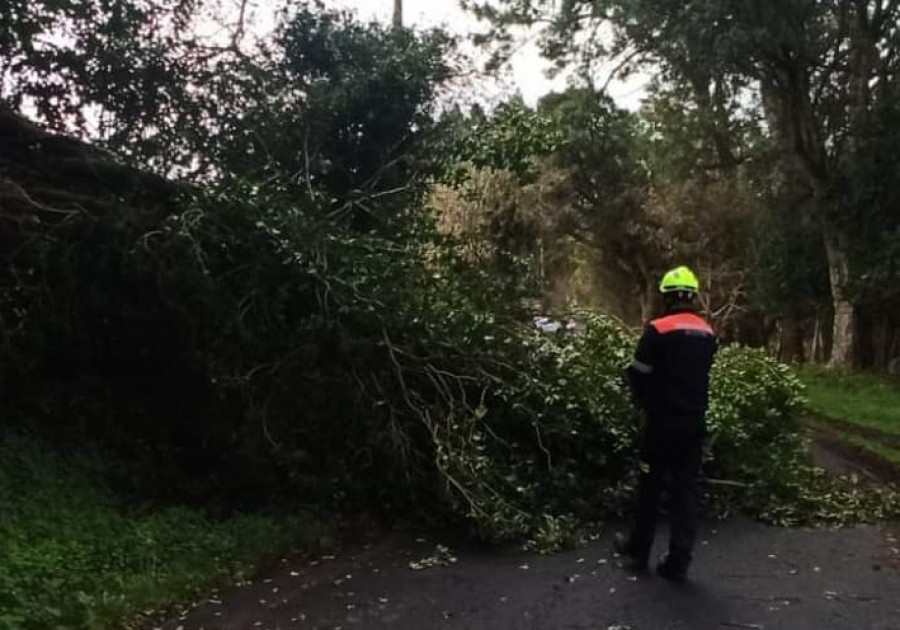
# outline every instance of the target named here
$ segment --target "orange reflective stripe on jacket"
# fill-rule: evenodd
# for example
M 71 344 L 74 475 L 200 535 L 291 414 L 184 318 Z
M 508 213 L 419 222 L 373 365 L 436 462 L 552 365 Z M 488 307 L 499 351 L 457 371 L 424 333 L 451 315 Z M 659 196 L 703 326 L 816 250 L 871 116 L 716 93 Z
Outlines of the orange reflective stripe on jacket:
M 686 312 L 671 315 L 655 320 L 651 324 L 659 334 L 665 334 L 681 330 L 687 330 L 700 331 L 712 335 L 714 334 L 713 330 L 709 324 L 701 317 L 693 313 Z

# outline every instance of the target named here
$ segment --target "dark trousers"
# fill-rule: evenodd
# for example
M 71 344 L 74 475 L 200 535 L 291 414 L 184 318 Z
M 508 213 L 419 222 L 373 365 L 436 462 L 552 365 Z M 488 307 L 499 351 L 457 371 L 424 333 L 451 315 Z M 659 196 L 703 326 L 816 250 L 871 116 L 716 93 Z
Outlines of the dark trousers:
M 667 481 L 671 497 L 670 520 L 670 542 L 667 562 L 673 570 L 685 572 L 692 561 L 692 552 L 696 538 L 698 501 L 697 477 L 701 463 L 703 441 L 705 436 L 704 419 L 699 418 L 657 418 L 649 421 L 642 449 L 642 471 L 640 479 L 636 520 L 631 535 L 630 546 L 634 556 L 642 560 L 648 560 L 655 535 L 660 495 Z

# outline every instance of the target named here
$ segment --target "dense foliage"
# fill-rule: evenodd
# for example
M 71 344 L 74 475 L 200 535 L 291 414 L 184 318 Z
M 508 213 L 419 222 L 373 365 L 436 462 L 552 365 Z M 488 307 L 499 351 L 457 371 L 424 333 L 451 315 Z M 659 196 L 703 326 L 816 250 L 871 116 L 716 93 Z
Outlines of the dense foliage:
M 32 359 L 4 365 L 4 381 L 21 384 L 12 402 L 31 416 L 77 419 L 87 431 L 146 465 L 133 473 L 132 488 L 172 499 L 171 488 L 179 487 L 183 499 L 208 501 L 212 494 L 229 506 L 283 495 L 377 511 L 402 509 L 468 521 L 484 537 L 530 539 L 547 546 L 559 544 L 576 526 L 622 512 L 632 484 L 639 419 L 621 377 L 633 351 L 634 336 L 600 316 L 585 316 L 583 332 L 560 340 L 528 331 L 491 278 L 465 262 L 425 221 L 399 239 L 334 230 L 313 204 L 238 185 L 195 198 L 150 234 L 130 233 L 124 227 L 71 222 L 72 237 L 41 243 L 37 294 L 13 340 L 14 355 Z M 759 353 L 728 348 L 716 366 L 710 422 L 714 443 L 709 472 L 750 484 L 755 490 L 727 497 L 727 506 L 785 522 L 810 522 L 827 516 L 797 492 L 813 492 L 792 418 L 800 406 L 800 386 L 788 371 Z M 47 379 L 46 365 L 70 379 Z M 66 259 L 52 254 L 64 242 Z M 164 468 L 154 465 L 160 455 L 170 462 Z
M 223 521 L 182 507 L 153 511 L 142 510 L 124 501 L 103 482 L 102 473 L 116 464 L 109 457 L 83 445 L 76 454 L 64 452 L 64 445 L 40 439 L 31 434 L 4 430 L 0 438 L 0 498 L 4 507 L 0 517 L 0 628 L 7 630 L 59 628 L 105 628 L 128 619 L 138 611 L 160 611 L 176 599 L 194 597 L 224 579 L 239 579 L 261 560 L 294 547 L 315 545 L 327 530 L 310 515 L 239 515 Z
M 410 515 L 460 526 L 487 540 L 518 540 L 545 551 L 573 541 L 597 521 L 625 514 L 639 468 L 635 447 L 642 420 L 621 377 L 633 353 L 636 336 L 610 312 L 633 324 L 653 315 L 657 275 L 676 260 L 694 265 L 704 278 L 704 307 L 726 339 L 767 343 L 769 329 L 839 315 L 841 305 L 866 306 L 890 342 L 893 329 L 877 308 L 895 299 L 894 220 L 890 214 L 893 143 L 878 142 L 871 155 L 839 170 L 855 185 L 829 191 L 828 216 L 809 208 L 808 182 L 772 158 L 780 139 L 768 136 L 758 106 L 743 107 L 751 83 L 732 48 L 726 64 L 707 63 L 714 50 L 691 39 L 704 14 L 660 49 L 644 3 L 629 3 L 627 38 L 667 63 L 643 112 L 624 112 L 591 85 L 548 96 L 533 109 L 517 98 L 489 113 L 451 109 L 437 121 L 438 98 L 455 74 L 451 37 L 363 23 L 311 1 L 288 7 L 269 41 L 245 42 L 244 9 L 226 44 L 205 42 L 188 28 L 205 3 L 118 0 L 85 4 L 16 3 L 0 11 L 0 142 L 0 411 L 4 424 L 25 425 L 79 449 L 98 448 L 117 463 L 92 470 L 90 484 L 73 473 L 74 503 L 62 501 L 65 491 L 42 466 L 40 455 L 4 433 L 0 457 L 0 491 L 12 509 L 0 514 L 1 544 L 14 561 L 0 567 L 0 600 L 16 610 L 2 621 L 11 627 L 90 623 L 104 578 L 121 583 L 111 607 L 141 602 L 122 575 L 170 558 L 205 565 L 203 576 L 223 574 L 222 555 L 271 551 L 240 541 L 249 532 L 285 542 L 280 525 L 238 514 L 272 505 L 318 504 L 355 514 Z M 898 515 L 897 495 L 829 479 L 813 468 L 795 423 L 803 392 L 792 372 L 760 351 L 729 344 L 715 365 L 704 488 L 708 513 L 742 512 L 778 524 L 839 523 Z M 535 299 L 559 311 L 585 295 L 577 333 L 549 337 L 531 330 Z M 807 232 L 848 224 L 841 275 L 855 271 L 834 300 L 834 257 L 823 234 Z M 9 109 L 28 111 L 49 127 L 89 134 L 110 153 L 38 130 Z M 541 2 L 508 1 L 514 12 L 486 12 L 500 26 L 536 19 Z M 85 593 L 77 605 L 47 607 L 47 593 L 59 588 Z M 46 505 L 61 532 L 38 541 L 26 531 L 48 529 L 37 512 Z M 97 549 L 109 544 L 123 551 L 113 566 Z M 699 45 L 702 76 L 684 76 Z M 577 22 L 555 22 L 556 34 L 577 32 Z M 71 564 L 72 573 L 56 572 L 50 562 Z M 178 184 L 122 163 L 178 178 Z M 122 532 L 111 544 L 99 530 Z M 548 50 L 567 61 L 565 45 Z M 857 245 L 873 237 L 877 252 Z M 894 120 L 885 105 L 876 120 Z M 46 489 L 24 498 L 23 488 Z
M 800 247 L 818 246 L 810 259 L 823 261 L 807 277 L 828 276 L 828 294 L 813 317 L 801 302 L 775 315 L 788 359 L 803 361 L 805 346 L 823 345 L 817 338 L 819 328 L 830 328 L 831 362 L 843 368 L 869 366 L 884 370 L 900 350 L 896 317 L 897 269 L 893 266 L 896 220 L 890 199 L 896 198 L 896 161 L 877 156 L 892 155 L 897 144 L 895 109 L 900 48 L 897 43 L 900 6 L 892 0 L 850 1 L 774 0 L 752 3 L 729 0 L 694 3 L 636 0 L 573 0 L 562 4 L 545 0 L 471 0 L 464 3 L 492 27 L 482 39 L 502 56 L 514 43 L 510 29 L 518 24 L 539 28 L 543 54 L 563 68 L 578 63 L 588 83 L 596 79 L 590 67 L 596 59 L 615 62 L 612 78 L 643 69 L 658 77 L 651 92 L 677 94 L 680 101 L 673 111 L 686 122 L 662 137 L 669 146 L 667 161 L 685 178 L 735 179 L 746 173 L 748 160 L 763 158 L 777 181 L 771 203 L 787 213 L 801 212 L 810 219 Z M 768 186 L 756 184 L 748 200 L 764 195 Z M 660 110 L 651 104 L 647 117 Z

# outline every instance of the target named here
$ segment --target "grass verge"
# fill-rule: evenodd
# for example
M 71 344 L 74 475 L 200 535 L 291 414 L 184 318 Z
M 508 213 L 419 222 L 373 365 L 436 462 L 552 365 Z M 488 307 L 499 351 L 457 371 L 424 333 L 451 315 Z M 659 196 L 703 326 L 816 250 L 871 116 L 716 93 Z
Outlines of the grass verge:
M 254 565 L 294 549 L 312 546 L 328 532 L 323 522 L 310 515 L 281 516 L 239 515 L 219 521 L 193 509 L 175 508 L 139 512 L 116 497 L 104 482 L 105 461 L 96 453 L 62 454 L 32 435 L 0 431 L 0 630 L 122 627 L 142 611 L 159 610 L 251 569 Z
M 850 374 L 840 373 L 817 367 L 805 367 L 798 372 L 806 387 L 811 410 L 821 416 L 840 420 L 868 429 L 872 429 L 893 436 L 900 436 L 900 378 L 865 374 Z
M 832 434 L 842 440 L 877 456 L 883 460 L 895 466 L 900 466 L 900 450 L 884 444 L 878 441 L 862 436 L 844 431 L 837 431 Z

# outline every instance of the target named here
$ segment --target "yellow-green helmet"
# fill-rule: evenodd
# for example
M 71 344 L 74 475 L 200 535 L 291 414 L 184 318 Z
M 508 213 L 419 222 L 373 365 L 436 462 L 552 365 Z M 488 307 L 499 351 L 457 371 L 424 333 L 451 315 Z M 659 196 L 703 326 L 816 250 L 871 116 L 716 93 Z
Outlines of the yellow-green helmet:
M 692 270 L 684 265 L 668 271 L 662 278 L 659 288 L 660 292 L 665 293 L 680 292 L 699 293 L 700 288 L 698 279 Z

